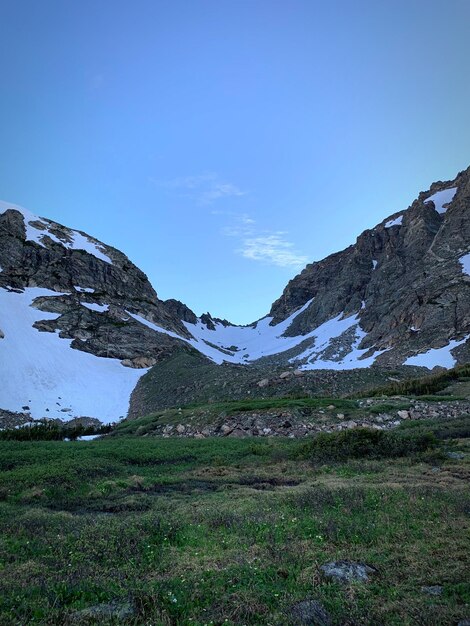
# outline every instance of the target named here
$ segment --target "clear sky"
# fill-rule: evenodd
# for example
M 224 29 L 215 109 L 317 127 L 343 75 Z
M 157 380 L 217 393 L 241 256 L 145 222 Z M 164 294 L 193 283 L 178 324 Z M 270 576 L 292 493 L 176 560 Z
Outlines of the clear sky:
M 36 213 L 87 232 L 125 252 L 148 275 L 161 298 L 179 298 L 199 314 L 206 311 L 242 324 L 263 316 L 288 282 L 307 262 L 315 261 L 354 242 L 360 232 L 406 206 L 433 181 L 451 178 L 470 164 L 470 0 L 249 0 L 0 0 L 0 198 L 26 207 Z

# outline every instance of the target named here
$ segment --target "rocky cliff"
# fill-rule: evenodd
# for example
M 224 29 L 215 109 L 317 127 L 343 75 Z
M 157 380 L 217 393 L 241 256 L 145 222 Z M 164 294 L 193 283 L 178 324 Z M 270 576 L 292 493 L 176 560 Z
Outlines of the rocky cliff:
M 73 339 L 71 347 L 101 356 L 123 359 L 126 365 L 140 367 L 144 360 L 148 365 L 157 360 L 173 343 L 166 334 L 152 332 L 139 318 L 185 337 L 190 336 L 180 319 L 195 319 L 194 314 L 182 304 L 173 300 L 166 303 L 160 300 L 144 273 L 134 265 L 124 254 L 84 233 L 72 230 L 50 220 L 33 216 L 23 209 L 2 204 L 0 216 L 0 287 L 19 291 L 33 287 L 41 287 L 57 293 L 42 297 L 34 302 L 37 309 L 59 314 L 54 320 L 35 326 L 47 332 L 59 331 L 61 337 Z
M 0 203 L 0 374 L 4 383 L 0 395 L 0 408 L 37 417 L 96 417 L 110 421 L 126 414 L 131 391 L 148 368 L 166 361 L 174 354 L 193 354 L 196 349 L 205 363 L 232 364 L 253 370 L 253 379 L 245 384 L 256 389 L 260 376 L 270 378 L 270 371 L 347 370 L 370 367 L 433 366 L 450 367 L 470 360 L 470 167 L 451 181 L 436 182 L 406 209 L 388 217 L 374 228 L 359 235 L 355 244 L 307 267 L 289 283 L 266 317 L 242 328 L 205 314 L 198 318 L 187 306 L 175 300 L 161 301 L 144 273 L 119 251 L 82 232 L 71 229 L 10 204 Z M 150 372 L 139 384 L 133 396 L 135 416 L 139 402 L 139 390 L 161 382 Z M 173 385 L 184 390 L 184 366 Z
M 110 421 L 126 414 L 130 392 L 145 369 L 171 354 L 175 347 L 184 350 L 187 344 L 178 338 L 189 338 L 189 333 L 180 319 L 196 320 L 196 316 L 178 301 L 161 302 L 146 276 L 124 254 L 86 234 L 36 216 L 17 206 L 1 203 L 0 209 L 0 367 L 3 384 L 0 394 L 0 408 L 29 413 L 34 417 L 68 417 L 95 416 Z
M 456 362 L 464 362 L 470 359 L 468 340 L 470 329 L 470 167 L 451 181 L 433 183 L 428 191 L 422 192 L 407 210 L 394 214 L 372 229 L 361 233 L 354 245 L 319 262 L 310 264 L 288 284 L 282 295 L 271 307 L 272 324 L 277 324 L 307 302 L 312 301 L 285 332 L 290 336 L 305 334 L 333 317 L 356 315 L 364 334 L 358 348 L 372 348 L 376 351 L 387 350 L 376 358 L 376 364 L 399 364 L 407 361 L 426 366 L 426 358 L 409 358 L 433 349 L 449 347 Z M 437 365 L 441 355 L 435 353 Z M 432 354 L 429 363 L 433 363 Z

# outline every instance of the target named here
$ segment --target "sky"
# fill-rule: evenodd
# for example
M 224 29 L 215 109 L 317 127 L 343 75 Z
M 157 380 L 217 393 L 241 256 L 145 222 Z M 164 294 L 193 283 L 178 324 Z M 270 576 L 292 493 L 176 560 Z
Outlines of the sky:
M 206 312 L 242 325 L 264 316 L 289 282 L 305 265 L 352 244 L 360 233 L 407 206 L 434 181 L 450 179 L 470 165 L 470 83 L 468 79 L 470 6 L 469 0 L 288 0 L 99 0 L 0 0 L 0 199 L 21 205 L 37 214 L 84 231 L 121 250 L 147 274 L 161 299 L 178 298 L 199 314 Z

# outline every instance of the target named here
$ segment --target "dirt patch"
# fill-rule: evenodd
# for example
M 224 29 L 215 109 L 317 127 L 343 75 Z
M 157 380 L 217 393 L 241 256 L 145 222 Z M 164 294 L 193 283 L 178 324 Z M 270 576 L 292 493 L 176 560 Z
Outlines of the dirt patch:
M 239 479 L 235 482 L 235 484 L 242 486 L 247 486 L 259 490 L 270 490 L 281 487 L 287 487 L 298 486 L 303 481 L 276 477 L 269 478 L 264 476 L 247 476 Z M 230 482 L 234 484 L 234 480 Z
M 145 493 L 151 495 L 159 495 L 179 493 L 186 495 L 192 495 L 196 493 L 212 492 L 216 491 L 220 488 L 221 484 L 216 481 L 189 479 L 177 483 L 157 484 L 146 490 Z

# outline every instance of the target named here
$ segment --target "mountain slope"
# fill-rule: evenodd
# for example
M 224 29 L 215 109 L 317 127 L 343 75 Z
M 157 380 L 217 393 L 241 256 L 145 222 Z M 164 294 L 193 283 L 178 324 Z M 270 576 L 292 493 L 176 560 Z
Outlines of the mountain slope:
M 373 365 L 394 366 L 405 364 L 449 367 L 469 360 L 470 310 L 470 171 L 470 167 L 451 181 L 434 183 L 427 192 L 422 192 L 407 210 L 396 213 L 360 235 L 355 244 L 316 263 L 310 264 L 288 284 L 282 295 L 272 306 L 268 316 L 248 327 L 236 327 L 215 321 L 185 322 L 185 328 L 199 341 L 193 345 L 218 362 L 247 363 L 276 355 L 276 363 L 291 364 L 304 370 L 322 368 L 343 370 Z M 212 353 L 203 345 L 203 341 L 224 350 L 224 354 Z
M 64 418 L 88 416 L 110 421 L 126 415 L 130 394 L 138 379 L 149 367 L 184 343 L 175 337 L 189 336 L 180 318 L 197 319 L 187 307 L 175 301 L 161 302 L 145 275 L 120 252 L 81 232 L 75 231 L 49 220 L 37 217 L 24 209 L 7 203 L 0 203 L 0 373 L 3 383 L 0 392 L 0 408 L 15 412 L 25 412 L 35 418 L 47 417 Z M 165 327 L 165 332 L 158 333 L 147 327 L 147 320 Z
M 6 382 L 0 392 L 0 409 L 28 414 L 35 418 L 91 416 L 110 421 L 126 414 L 130 393 L 141 376 L 152 366 L 170 358 L 174 353 L 198 351 L 212 362 L 244 365 L 256 364 L 253 377 L 265 368 L 322 369 L 345 370 L 374 366 L 395 367 L 403 364 L 447 367 L 470 360 L 470 182 L 470 167 L 451 181 L 434 183 L 428 191 L 422 192 L 406 211 L 400 211 L 359 236 L 355 244 L 307 267 L 287 285 L 281 297 L 272 306 L 269 315 L 249 326 L 239 327 L 204 314 L 200 319 L 180 301 L 161 301 L 146 276 L 119 251 L 82 232 L 71 229 L 10 204 L 0 203 L 0 374 Z
M 312 304 L 298 317 L 288 330 L 289 335 L 305 333 L 336 315 L 358 313 L 364 336 L 359 347 L 388 350 L 376 360 L 378 364 L 450 365 L 467 360 L 470 356 L 465 344 L 470 332 L 470 278 L 466 261 L 470 248 L 470 167 L 451 181 L 434 183 L 429 191 L 421 193 L 407 210 L 393 215 L 374 228 L 361 234 L 354 245 L 317 263 L 309 265 L 288 284 L 281 297 L 273 304 L 270 314 L 275 322 L 284 318 L 310 298 Z M 423 356 L 431 348 L 445 349 Z M 309 359 L 306 366 L 314 366 L 314 360 Z

